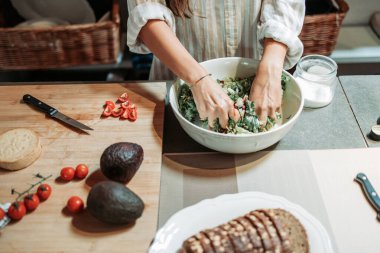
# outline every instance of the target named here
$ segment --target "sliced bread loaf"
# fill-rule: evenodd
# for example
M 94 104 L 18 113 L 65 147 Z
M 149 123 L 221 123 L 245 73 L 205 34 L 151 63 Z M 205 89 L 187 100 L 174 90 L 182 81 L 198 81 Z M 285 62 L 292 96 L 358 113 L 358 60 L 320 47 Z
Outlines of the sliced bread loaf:
M 310 253 L 308 238 L 305 230 L 303 226 L 293 214 L 283 209 L 262 209 L 255 210 L 227 222 L 216 227 L 204 230 L 184 241 L 180 253 L 201 253 L 212 252 L 219 253 L 219 252 L 228 253 Z M 206 235 L 207 240 L 198 235 Z
M 39 137 L 35 132 L 29 129 L 23 128 L 19 128 L 10 130 L 0 135 L 0 168 L 11 170 L 19 170 L 27 167 L 35 161 L 40 155 L 42 150 Z

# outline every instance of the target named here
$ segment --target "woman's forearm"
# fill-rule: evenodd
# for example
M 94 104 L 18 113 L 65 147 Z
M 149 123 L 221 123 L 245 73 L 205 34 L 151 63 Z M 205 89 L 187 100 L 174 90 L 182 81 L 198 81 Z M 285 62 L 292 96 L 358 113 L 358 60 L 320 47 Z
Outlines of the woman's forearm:
M 284 62 L 287 51 L 287 46 L 284 44 L 276 41 L 270 38 L 266 38 L 264 41 L 264 50 L 263 55 L 261 61 L 269 66 L 276 68 L 283 69 Z
M 207 74 L 207 72 L 188 52 L 183 46 L 173 32 L 165 22 L 161 20 L 150 20 L 140 31 L 139 37 L 143 42 L 159 60 L 165 64 L 169 69 L 182 79 L 189 83 L 193 84 L 203 76 Z

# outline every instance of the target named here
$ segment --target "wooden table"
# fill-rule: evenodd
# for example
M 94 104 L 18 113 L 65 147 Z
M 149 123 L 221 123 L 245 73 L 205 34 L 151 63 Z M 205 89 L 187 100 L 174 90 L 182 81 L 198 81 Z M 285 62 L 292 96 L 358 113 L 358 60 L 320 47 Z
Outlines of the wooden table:
M 26 215 L 21 221 L 12 223 L 0 232 L 0 252 L 8 253 L 17 252 L 145 252 L 155 234 L 157 223 L 162 145 L 164 102 L 166 90 L 165 83 L 125 84 L 110 83 L 106 84 L 72 84 L 26 85 L 21 84 L 0 86 L 0 133 L 18 127 L 25 127 L 36 131 L 41 139 L 43 151 L 39 159 L 26 169 L 15 171 L 0 170 L 0 202 L 12 202 L 16 197 L 10 193 L 12 188 L 21 191 L 38 180 L 32 176 L 38 172 L 46 176 L 51 174 L 53 178 L 47 181 L 53 188 L 52 196 L 33 212 Z M 144 160 L 139 170 L 127 186 L 142 198 L 145 204 L 145 209 L 141 218 L 134 224 L 127 226 L 113 226 L 102 223 L 91 216 L 86 210 L 80 214 L 70 215 L 64 208 L 69 197 L 75 195 L 80 196 L 85 202 L 91 186 L 106 179 L 99 170 L 99 160 L 104 149 L 114 143 L 123 141 L 136 142 L 144 148 Z M 71 117 L 95 129 L 87 134 L 74 131 L 61 123 L 50 118 L 26 104 L 19 101 L 26 92 L 33 95 Z M 135 103 L 138 109 L 138 118 L 136 122 L 123 121 L 116 118 L 100 118 L 105 100 L 114 100 L 124 92 L 128 92 L 131 101 Z M 88 164 L 91 174 L 84 180 L 79 180 L 63 183 L 58 179 L 61 168 L 67 166 L 75 166 L 80 163 Z

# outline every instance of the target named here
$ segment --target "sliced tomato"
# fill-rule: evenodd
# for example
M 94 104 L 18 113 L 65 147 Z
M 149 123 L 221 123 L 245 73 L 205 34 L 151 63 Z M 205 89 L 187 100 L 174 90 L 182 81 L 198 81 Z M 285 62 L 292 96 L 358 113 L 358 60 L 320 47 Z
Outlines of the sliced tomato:
M 128 109 L 135 109 L 136 108 L 135 104 L 130 104 L 128 107 Z
M 109 101 L 109 100 L 105 102 L 105 107 L 111 107 L 109 108 L 114 109 L 116 106 L 114 102 L 113 101 Z
M 129 100 L 126 101 L 120 104 L 122 105 L 120 105 L 123 109 L 127 109 L 128 108 L 130 103 L 129 104 Z
M 0 221 L 4 218 L 5 214 L 5 212 L 1 207 L 0 209 Z
M 124 109 L 120 107 L 119 108 L 112 110 L 112 116 L 114 117 L 118 117 L 122 115 L 124 111 Z
M 123 119 L 128 119 L 129 115 L 129 109 L 125 108 L 127 109 L 124 109 L 124 111 L 122 115 L 120 115 L 120 118 Z
M 118 101 L 122 103 L 128 101 L 128 95 L 125 91 L 125 93 L 121 94 L 118 99 Z
M 132 108 L 134 109 L 130 109 L 128 115 L 128 119 L 132 121 L 135 121 L 137 118 L 137 112 L 136 108 Z
M 112 114 L 113 108 L 112 108 L 108 106 L 106 106 L 102 114 L 103 117 L 108 117 Z

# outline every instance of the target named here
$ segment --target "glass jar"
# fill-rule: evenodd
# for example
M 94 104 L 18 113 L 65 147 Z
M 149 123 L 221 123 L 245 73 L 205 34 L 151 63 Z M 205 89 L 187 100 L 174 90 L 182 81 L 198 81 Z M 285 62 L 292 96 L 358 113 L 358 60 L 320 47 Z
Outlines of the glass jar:
M 315 108 L 322 107 L 328 105 L 332 101 L 338 81 L 337 76 L 337 65 L 334 60 L 328 57 L 320 55 L 309 55 L 301 58 L 297 65 L 296 70 L 294 76 L 301 88 L 304 99 L 304 107 Z

